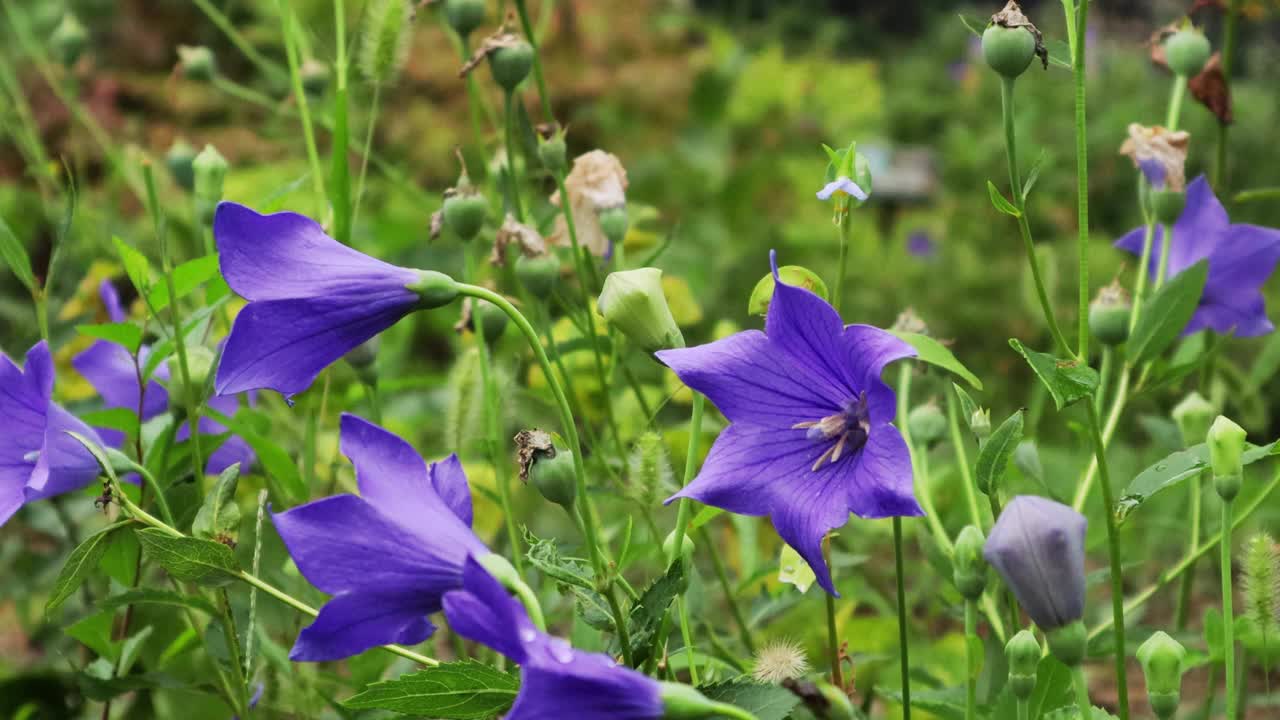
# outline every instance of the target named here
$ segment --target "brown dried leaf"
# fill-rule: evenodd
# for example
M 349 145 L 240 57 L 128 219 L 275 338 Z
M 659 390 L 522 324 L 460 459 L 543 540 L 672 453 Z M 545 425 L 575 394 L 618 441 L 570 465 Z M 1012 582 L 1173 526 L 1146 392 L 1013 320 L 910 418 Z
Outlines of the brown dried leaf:
M 1229 125 L 1233 123 L 1233 112 L 1229 85 L 1222 70 L 1220 53 L 1214 53 L 1200 73 L 1188 80 L 1188 88 L 1195 99 L 1209 109 L 1218 119 L 1221 125 Z
M 519 431 L 514 437 L 514 441 L 517 447 L 517 454 L 519 469 L 519 478 L 527 483 L 529 471 L 535 461 L 542 457 L 551 458 L 555 457 L 556 453 L 551 434 L 537 429 Z

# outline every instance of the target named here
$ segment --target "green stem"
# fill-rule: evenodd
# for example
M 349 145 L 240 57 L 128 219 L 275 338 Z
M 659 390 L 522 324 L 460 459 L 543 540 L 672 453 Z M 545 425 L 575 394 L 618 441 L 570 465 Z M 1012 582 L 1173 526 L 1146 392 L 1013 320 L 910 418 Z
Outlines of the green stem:
M 910 681 L 910 670 L 905 582 L 904 560 L 901 517 L 895 515 L 892 519 L 894 543 L 900 652 L 900 666 L 903 720 L 910 720 L 911 714 Z
M 247 714 L 248 701 L 247 694 L 247 683 L 243 673 L 240 642 L 227 590 L 223 587 L 217 589 L 216 594 L 220 616 L 219 623 L 222 627 L 224 640 L 229 657 L 228 664 L 231 676 L 231 684 L 234 689 L 234 701 L 238 713 L 242 715 Z
M 526 8 L 526 0 L 515 0 L 515 4 L 526 39 L 534 51 L 533 56 L 533 72 L 538 90 L 545 122 L 554 122 L 554 117 L 550 103 L 549 96 L 540 59 L 539 45 Z
M 1019 698 L 1016 700 L 1017 714 L 1017 720 L 1029 720 L 1029 704 L 1027 699 Z
M 348 104 L 348 66 L 346 54 L 345 9 L 345 0 L 334 0 L 336 58 L 335 63 L 335 90 L 332 103 L 333 129 L 331 140 L 331 162 L 329 195 L 335 238 L 345 245 L 351 245 L 352 210 L 348 151 L 349 147 Z
M 1187 77 L 1175 74 L 1173 82 L 1167 116 L 1166 123 L 1166 128 L 1170 131 L 1175 131 L 1179 122 L 1187 85 Z
M 514 215 L 519 222 L 525 221 L 520 197 L 520 185 L 518 181 L 516 167 L 516 150 L 513 137 L 514 113 L 514 93 L 509 91 L 504 94 L 504 130 L 506 157 L 506 171 L 508 192 Z M 563 200 L 563 205 L 568 205 L 567 200 Z
M 841 310 L 844 295 L 844 285 L 847 272 L 847 261 L 850 238 L 851 214 L 846 210 L 839 223 L 839 249 L 837 273 L 834 285 L 833 306 L 838 314 Z
M 1098 412 L 1092 402 L 1087 402 L 1089 425 L 1094 447 L 1094 453 L 1099 469 L 1099 482 L 1104 502 L 1103 514 L 1106 524 L 1109 555 L 1112 598 L 1112 612 L 1115 635 L 1115 673 L 1119 696 L 1118 701 L 1119 716 L 1121 720 L 1126 720 L 1129 716 L 1124 615 L 1123 577 L 1118 530 L 1116 526 L 1114 511 L 1115 504 Z
M 1193 552 L 1200 543 L 1202 516 L 1202 506 L 1203 484 L 1207 471 L 1202 471 L 1192 478 L 1190 491 L 1191 517 L 1191 523 L 1189 531 L 1188 553 Z M 1185 630 L 1187 625 L 1192 597 L 1193 582 L 1194 578 L 1194 563 L 1182 576 L 1176 614 L 1175 628 L 1180 631 Z
M 371 417 L 375 424 L 382 424 L 382 413 L 380 397 L 377 387 L 377 378 L 373 377 L 368 379 L 364 384 L 367 398 L 370 408 Z
M 1223 625 L 1226 720 L 1235 720 L 1237 716 L 1237 705 L 1238 697 L 1235 691 L 1235 655 L 1232 568 L 1232 546 L 1231 537 L 1233 518 L 1233 500 L 1223 499 L 1221 505 L 1222 540 L 1220 544 L 1221 558 L 1222 607 Z
M 357 220 L 364 191 L 374 130 L 376 126 L 379 108 L 381 85 L 375 84 L 371 102 L 370 115 L 363 145 L 362 158 L 357 184 L 357 188 L 352 211 L 351 223 L 354 227 Z
M 284 0 L 277 0 L 277 8 L 281 18 L 290 78 L 304 133 L 305 145 L 310 166 L 315 195 L 322 211 L 319 216 L 325 215 L 323 211 L 329 202 L 324 184 L 324 177 L 315 140 L 308 101 L 301 77 L 297 44 L 297 20 L 289 3 Z
M 1087 681 L 1081 665 L 1078 665 L 1072 669 L 1073 681 L 1077 704 L 1081 718 L 1092 718 L 1092 704 L 1089 698 L 1088 691 Z M 1127 704 L 1122 701 L 1122 705 Z
M 1062 352 L 1070 354 L 1072 350 L 1061 330 L 1054 315 L 1043 279 L 1025 210 L 1019 169 L 1017 163 L 1016 135 L 1014 125 L 1014 80 L 1010 78 L 1002 78 L 1002 110 L 1008 168 L 1012 195 L 1015 207 L 1019 210 L 1018 225 L 1022 237 L 1041 309 L 1050 332 Z
M 975 651 L 980 641 L 977 631 L 977 607 L 974 601 L 966 599 L 965 604 L 966 662 L 966 707 L 965 716 L 966 720 L 977 720 L 977 702 L 976 691 L 979 668 L 979 662 Z
M 1077 183 L 1077 213 L 1078 235 L 1077 242 L 1078 264 L 1078 357 L 1088 362 L 1090 334 L 1088 323 L 1088 312 L 1090 289 L 1088 257 L 1089 253 L 1088 162 L 1088 147 L 1086 101 L 1086 53 L 1089 0 L 1080 0 L 1073 23 L 1070 10 L 1066 15 L 1072 55 L 1072 67 L 1074 86 L 1074 113 Z M 1069 0 L 1064 0 L 1064 9 L 1069 4 Z
M 1100 411 L 1109 389 L 1109 383 L 1113 372 L 1114 356 L 1114 352 L 1111 347 L 1104 345 L 1102 349 L 1101 360 L 1099 371 L 1100 381 L 1095 396 L 1092 400 L 1096 408 Z
M 896 416 L 897 420 L 896 425 L 907 446 L 912 463 L 914 486 L 931 532 L 948 557 L 953 552 L 954 544 L 940 521 L 932 500 L 927 459 L 927 447 L 917 450 L 910 432 L 908 420 L 911 386 L 911 367 L 909 363 L 901 363 L 899 370 Z
M 736 598 L 736 593 L 731 582 L 725 565 L 720 553 L 715 551 L 708 553 L 711 558 L 723 595 L 738 628 L 741 641 L 749 654 L 754 655 L 756 648 L 749 625 Z M 715 547 L 710 535 L 705 526 L 699 529 L 700 536 L 704 544 L 708 547 Z
M 700 684 L 698 673 L 690 622 L 689 620 L 687 604 L 683 595 L 678 595 L 675 599 L 681 627 L 681 633 L 685 648 L 690 678 L 690 684 L 696 687 Z
M 1162 226 L 1161 241 L 1161 253 L 1158 265 L 1156 279 L 1153 288 L 1154 292 L 1160 290 L 1164 283 L 1167 277 L 1171 244 L 1172 240 L 1172 226 L 1168 224 Z
M 830 593 L 824 592 L 827 624 L 831 682 L 836 688 L 843 689 L 844 685 L 843 672 L 840 659 L 840 640 L 836 620 L 835 597 Z M 823 547 L 824 560 L 831 574 L 833 585 L 835 578 L 835 571 L 831 558 L 831 536 L 824 538 Z
M 689 431 L 690 435 L 688 445 L 682 487 L 687 486 L 696 476 L 699 460 L 702 422 L 705 404 L 705 397 L 694 390 Z M 687 498 L 681 498 L 678 505 L 676 526 L 674 532 L 673 543 L 667 557 L 668 566 L 674 563 L 680 556 L 692 512 L 692 501 Z
M 947 410 L 950 436 L 954 453 L 961 475 L 963 488 L 971 521 L 976 527 L 983 528 L 982 516 L 977 498 L 977 492 L 968 458 L 963 434 L 960 427 L 958 395 L 954 389 L 947 396 Z
M 1230 0 L 1226 10 L 1224 24 L 1224 38 L 1222 50 L 1222 67 L 1223 81 L 1228 92 L 1230 89 L 1235 61 L 1241 0 Z M 1215 160 L 1212 185 L 1215 192 L 1219 197 L 1227 197 L 1227 151 L 1229 124 L 1219 122 L 1218 127 Z

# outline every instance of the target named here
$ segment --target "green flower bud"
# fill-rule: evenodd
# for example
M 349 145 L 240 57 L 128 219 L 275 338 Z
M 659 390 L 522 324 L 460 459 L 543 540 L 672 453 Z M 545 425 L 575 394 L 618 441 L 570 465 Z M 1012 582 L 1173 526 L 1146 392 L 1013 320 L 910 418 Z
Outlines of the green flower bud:
M 528 470 L 528 479 L 544 498 L 563 507 L 567 511 L 571 512 L 576 498 L 576 481 L 572 450 L 552 448 L 551 453 L 539 453 L 535 456 Z
M 508 316 L 502 309 L 490 303 L 475 300 L 472 304 L 472 325 L 484 339 L 486 343 L 492 345 L 501 337 L 508 324 Z
M 1033 692 L 1037 682 L 1037 670 L 1042 651 L 1034 634 L 1028 630 L 1020 630 L 1004 647 L 1009 670 L 1010 688 L 1016 698 L 1027 699 Z
M 515 272 L 519 281 L 529 292 L 534 298 L 545 299 L 550 296 L 560 275 L 560 260 L 555 254 L 550 252 L 544 255 L 531 257 L 522 254 L 515 260 Z
M 205 387 L 216 358 L 213 351 L 203 346 L 191 346 L 186 348 L 187 372 L 185 377 L 182 369 L 180 356 L 176 353 L 167 360 L 170 378 L 169 383 L 170 390 L 176 392 L 179 397 L 185 398 L 194 396 L 203 400 Z M 184 377 L 189 378 L 190 386 L 184 382 Z
M 613 247 L 620 246 L 624 241 L 629 225 L 629 220 L 626 208 L 622 206 L 601 210 L 598 215 L 603 233 Z
M 982 38 L 982 47 L 984 59 L 991 68 L 1001 75 L 1008 78 L 1016 78 L 1026 70 L 1035 56 L 1035 38 L 1027 28 L 1017 27 L 1010 28 L 992 24 L 984 32 Z
M 435 271 L 419 270 L 419 279 L 405 287 L 418 294 L 420 299 L 418 305 L 419 309 L 430 309 L 447 305 L 455 300 L 459 293 L 458 283 L 448 275 Z
M 1157 631 L 1139 647 L 1136 654 L 1144 673 L 1150 705 L 1157 716 L 1163 720 L 1173 717 L 1179 704 L 1181 683 L 1183 671 L 1182 664 L 1186 651 L 1181 644 L 1162 631 Z
M 962 596 L 971 601 L 979 599 L 985 590 L 988 566 L 982 554 L 985 538 L 982 532 L 976 526 L 970 525 L 964 528 L 957 538 L 952 558 L 953 568 L 953 579 Z
M 552 133 L 549 138 L 539 138 L 538 151 L 539 158 L 544 166 L 549 172 L 558 177 L 564 175 L 568 168 L 566 143 L 564 133 L 562 131 Z
M 614 272 L 607 277 L 597 303 L 599 311 L 609 325 L 614 327 L 646 352 L 651 353 L 661 349 L 683 347 L 684 339 L 672 315 L 663 292 L 661 281 L 662 271 L 655 268 L 641 268 L 634 270 Z
M 206 224 L 211 223 L 216 206 L 223 198 L 224 181 L 228 170 L 228 163 L 213 145 L 208 145 L 193 159 L 193 192 L 201 222 Z
M 1168 66 L 1177 76 L 1190 78 L 1199 74 L 1209 59 L 1211 52 L 1210 42 L 1203 32 L 1194 28 L 1186 28 L 1170 35 L 1163 41 Z
M 446 0 L 444 4 L 444 10 L 447 22 L 459 36 L 466 38 L 484 22 L 486 12 L 484 0 Z
M 1184 192 L 1170 189 L 1164 189 L 1151 192 L 1151 202 L 1153 213 L 1157 221 L 1163 224 L 1170 225 L 1176 223 L 1181 216 L 1186 204 L 1186 197 Z
M 1222 499 L 1228 501 L 1233 500 L 1239 491 L 1243 473 L 1242 457 L 1247 435 L 1246 431 L 1238 425 L 1224 416 L 1219 415 L 1210 427 L 1207 437 L 1214 477 L 1215 488 Z
M 211 81 L 217 72 L 215 57 L 209 48 L 202 46 L 192 46 L 180 45 L 177 49 L 183 76 L 190 80 L 205 82 Z
M 444 224 L 461 239 L 465 241 L 473 239 L 482 229 L 488 210 L 487 203 L 482 195 L 464 191 L 449 195 L 444 201 L 442 208 Z
M 1184 445 L 1189 448 L 1204 441 L 1208 434 L 1209 428 L 1213 420 L 1217 415 L 1217 409 L 1197 392 L 1192 391 L 1173 408 L 1172 417 L 1179 429 Z
M 660 698 L 663 705 L 663 718 L 667 720 L 698 720 L 704 718 L 729 717 L 740 717 L 745 713 L 739 708 L 708 699 L 693 687 L 676 682 L 660 682 Z
M 475 558 L 477 562 L 505 588 L 511 589 L 523 584 L 523 580 L 515 568 L 506 558 L 494 553 L 488 553 Z
M 1051 653 L 1067 666 L 1072 667 L 1078 666 L 1086 656 L 1088 641 L 1087 632 L 1082 621 L 1077 621 L 1046 633 Z
M 166 164 L 175 182 L 186 191 L 191 192 L 194 188 L 194 168 L 193 164 L 196 153 L 194 148 L 183 139 L 178 139 L 171 146 L 166 155 Z
M 968 422 L 971 431 L 980 443 L 990 437 L 992 430 L 990 414 L 990 408 L 977 408 L 971 415 Z
M 532 67 L 534 56 L 534 50 L 530 44 L 521 39 L 509 46 L 496 48 L 488 56 L 491 72 L 496 83 L 508 93 L 513 92 L 518 85 L 527 77 Z
M 1128 338 L 1132 306 L 1128 294 L 1117 281 L 1101 289 L 1089 307 L 1088 319 L 1091 332 L 1103 345 L 1114 346 L 1124 343 Z
M 374 337 L 350 350 L 344 357 L 347 362 L 356 372 L 360 377 L 362 382 L 370 384 L 376 380 L 375 368 L 377 355 L 380 344 L 380 335 Z
M 860 716 L 855 710 L 848 696 L 844 691 L 825 681 L 817 681 L 815 685 L 820 695 L 827 703 L 822 717 L 826 720 L 854 720 Z
M 322 96 L 327 88 L 330 77 L 330 72 L 328 66 L 313 58 L 308 58 L 302 64 L 299 70 L 304 91 L 309 98 L 318 98 Z
M 930 445 L 942 438 L 947 431 L 947 419 L 935 402 L 931 401 L 917 406 L 908 413 L 907 424 L 911 437 L 925 445 Z
M 50 38 L 50 44 L 56 58 L 65 66 L 70 67 L 78 60 L 87 43 L 88 36 L 84 27 L 73 13 L 68 12 L 63 15 L 61 20 L 54 30 Z
M 682 537 L 681 545 L 682 549 L 681 555 L 686 560 L 692 556 L 695 551 L 695 543 L 687 533 Z M 664 540 L 662 548 L 665 557 L 673 557 L 673 552 L 675 536 L 675 532 L 673 530 Z

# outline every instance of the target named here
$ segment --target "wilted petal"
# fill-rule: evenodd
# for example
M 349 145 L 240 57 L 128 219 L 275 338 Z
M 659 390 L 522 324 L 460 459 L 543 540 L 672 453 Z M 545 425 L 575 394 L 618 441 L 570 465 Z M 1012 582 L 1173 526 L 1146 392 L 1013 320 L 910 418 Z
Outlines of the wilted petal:
M 1018 496 L 1005 507 L 992 530 L 984 548 L 984 558 L 998 571 L 1033 621 L 1044 631 L 1050 631 L 1081 619 L 1085 601 L 1084 541 L 1088 521 L 1068 506 L 1037 496 Z

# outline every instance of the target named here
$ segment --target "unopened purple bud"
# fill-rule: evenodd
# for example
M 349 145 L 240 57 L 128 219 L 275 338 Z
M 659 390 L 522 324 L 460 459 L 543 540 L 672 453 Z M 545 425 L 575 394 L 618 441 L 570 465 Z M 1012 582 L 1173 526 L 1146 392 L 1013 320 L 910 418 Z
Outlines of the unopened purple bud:
M 1087 522 L 1086 518 L 1067 506 L 1038 496 L 1017 496 L 1001 513 L 984 547 L 984 557 L 1000 574 L 1034 622 L 1046 632 L 1079 621 L 1083 615 L 1085 596 L 1084 545 Z

